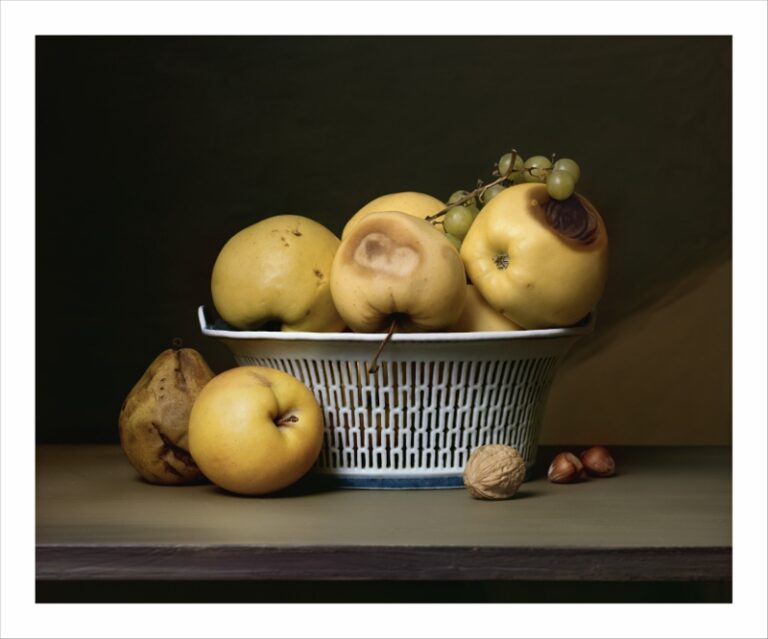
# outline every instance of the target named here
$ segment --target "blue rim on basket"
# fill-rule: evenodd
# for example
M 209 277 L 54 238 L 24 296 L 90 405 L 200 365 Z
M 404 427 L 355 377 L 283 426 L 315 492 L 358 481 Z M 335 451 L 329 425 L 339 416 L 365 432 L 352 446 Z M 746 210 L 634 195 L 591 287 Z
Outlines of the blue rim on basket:
M 348 475 L 338 476 L 334 474 L 322 472 L 315 472 L 315 476 L 321 481 L 342 488 L 377 489 L 424 489 L 447 488 L 460 488 L 464 486 L 463 475 L 424 477 L 410 477 L 406 476 L 398 477 L 357 477 Z

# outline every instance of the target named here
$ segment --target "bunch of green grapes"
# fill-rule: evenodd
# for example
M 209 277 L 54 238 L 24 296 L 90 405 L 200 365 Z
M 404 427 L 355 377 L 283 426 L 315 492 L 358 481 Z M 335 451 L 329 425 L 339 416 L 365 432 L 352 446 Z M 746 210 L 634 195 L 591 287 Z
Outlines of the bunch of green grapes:
M 580 167 L 573 159 L 563 158 L 556 161 L 540 155 L 532 156 L 525 160 L 515 151 L 501 155 L 494 174 L 497 178 L 485 185 L 481 184 L 474 191 L 458 190 L 449 197 L 442 222 L 446 237 L 459 249 L 463 240 L 482 207 L 512 185 L 528 182 L 537 182 L 546 183 L 548 193 L 553 199 L 564 200 L 572 196 L 580 176 Z
M 523 177 L 526 182 L 541 182 L 546 184 L 549 195 L 554 199 L 565 200 L 572 196 L 575 191 L 575 187 L 580 177 L 580 167 L 573 159 L 563 158 L 554 162 L 544 156 L 539 155 L 528 158 L 523 164 Z

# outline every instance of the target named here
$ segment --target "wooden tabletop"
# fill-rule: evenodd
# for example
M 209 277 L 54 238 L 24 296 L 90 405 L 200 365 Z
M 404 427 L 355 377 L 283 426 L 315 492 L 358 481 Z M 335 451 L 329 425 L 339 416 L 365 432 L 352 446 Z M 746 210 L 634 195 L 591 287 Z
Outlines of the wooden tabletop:
M 626 448 L 614 450 L 619 475 L 572 485 L 552 485 L 539 470 L 512 500 L 497 502 L 476 501 L 463 489 L 412 491 L 375 491 L 336 489 L 310 477 L 280 495 L 256 498 L 238 497 L 209 484 L 169 488 L 147 484 L 136 475 L 117 446 L 40 446 L 37 455 L 37 579 L 367 579 L 653 580 L 729 580 L 731 575 L 731 449 L 720 447 L 676 448 Z M 545 464 L 557 450 L 541 449 L 538 458 Z

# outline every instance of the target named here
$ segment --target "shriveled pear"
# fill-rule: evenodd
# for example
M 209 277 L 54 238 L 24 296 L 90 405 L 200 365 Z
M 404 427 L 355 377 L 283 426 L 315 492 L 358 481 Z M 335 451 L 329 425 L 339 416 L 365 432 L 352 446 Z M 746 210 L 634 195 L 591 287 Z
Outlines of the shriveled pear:
M 346 324 L 356 332 L 384 332 L 395 322 L 400 331 L 439 331 L 452 325 L 462 312 L 466 297 L 466 274 L 459 254 L 442 233 L 425 220 L 400 212 L 373 212 L 361 219 L 342 242 L 334 259 L 331 272 L 331 293 L 336 307 Z
M 199 481 L 203 476 L 189 452 L 188 437 L 189 416 L 193 405 L 201 390 L 214 375 L 202 356 L 196 350 L 188 348 L 166 349 L 158 355 L 129 393 L 122 406 L 119 418 L 119 429 L 121 446 L 129 461 L 145 480 L 158 484 L 181 484 Z

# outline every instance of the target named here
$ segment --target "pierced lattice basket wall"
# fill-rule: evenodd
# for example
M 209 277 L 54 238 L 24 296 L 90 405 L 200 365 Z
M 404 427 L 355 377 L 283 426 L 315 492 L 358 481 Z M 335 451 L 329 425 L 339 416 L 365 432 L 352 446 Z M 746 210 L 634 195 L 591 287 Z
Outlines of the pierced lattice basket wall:
M 377 371 L 369 375 L 367 365 L 384 335 L 344 333 L 286 333 L 262 331 L 237 331 L 209 321 L 202 306 L 198 314 L 203 334 L 221 339 L 232 352 L 238 364 L 267 366 L 288 372 L 310 387 L 324 411 L 325 441 L 315 471 L 335 476 L 343 485 L 371 488 L 428 488 L 461 486 L 464 463 L 473 449 L 483 444 L 500 443 L 517 447 L 529 467 L 534 463 L 546 398 L 560 362 L 577 338 L 592 331 L 593 319 L 573 328 L 499 333 L 457 333 L 395 334 L 381 355 Z

